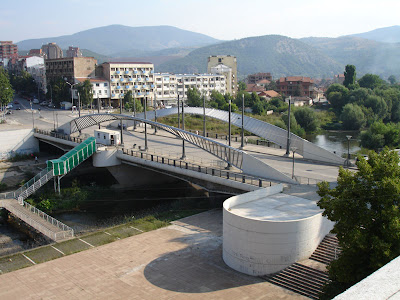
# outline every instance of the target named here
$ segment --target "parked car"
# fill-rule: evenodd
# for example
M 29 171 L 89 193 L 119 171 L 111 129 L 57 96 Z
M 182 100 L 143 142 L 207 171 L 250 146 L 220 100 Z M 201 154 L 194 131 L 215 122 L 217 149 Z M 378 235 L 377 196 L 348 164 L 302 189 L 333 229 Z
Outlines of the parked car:
M 5 114 L 8 115 L 12 114 L 12 111 L 10 110 L 6 110 Z
M 14 100 L 14 104 L 19 104 L 19 101 L 18 100 Z
M 39 104 L 42 106 L 45 106 L 49 104 L 47 101 L 43 101 Z
M 13 104 L 11 103 L 9 103 L 6 107 L 6 109 L 9 109 L 13 108 Z
M 35 98 L 33 100 L 33 104 L 39 104 L 39 100 Z
M 51 102 L 47 105 L 49 108 L 55 108 L 54 104 Z
M 21 110 L 21 109 L 20 105 L 16 105 L 15 108 L 15 110 Z

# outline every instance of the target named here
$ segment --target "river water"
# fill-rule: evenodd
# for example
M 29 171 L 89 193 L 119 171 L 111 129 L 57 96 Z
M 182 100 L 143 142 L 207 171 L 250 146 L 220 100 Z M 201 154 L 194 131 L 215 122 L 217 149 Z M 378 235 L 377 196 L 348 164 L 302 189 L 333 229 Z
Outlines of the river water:
M 359 143 L 359 132 L 353 132 L 345 131 L 347 132 L 337 131 L 328 131 L 323 134 L 309 135 L 305 136 L 307 140 L 329 151 L 334 152 L 334 151 L 339 155 L 343 157 L 347 156 L 348 149 L 349 145 L 349 150 L 350 154 L 354 154 L 361 149 Z M 348 145 L 348 141 L 347 136 L 351 136 L 350 140 Z

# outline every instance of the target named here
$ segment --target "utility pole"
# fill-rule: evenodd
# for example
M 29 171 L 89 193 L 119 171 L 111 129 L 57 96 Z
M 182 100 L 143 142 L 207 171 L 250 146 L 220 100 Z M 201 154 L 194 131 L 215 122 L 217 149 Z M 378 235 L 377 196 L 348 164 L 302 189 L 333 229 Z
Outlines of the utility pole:
M 97 97 L 97 106 L 98 114 L 100 114 L 100 100 L 98 95 Z M 100 130 L 100 121 L 98 125 L 98 126 Z
M 155 118 L 155 122 L 157 122 L 157 117 L 156 102 L 156 95 L 155 93 L 154 104 L 154 110 Z M 157 134 L 157 126 L 155 126 L 154 130 L 154 134 Z
M 205 107 L 205 97 L 203 93 L 203 136 L 206 137 L 206 122 Z
M 240 149 L 243 149 L 244 147 L 244 92 L 242 95 L 242 112 L 241 129 L 241 144 Z
M 133 105 L 134 111 L 134 117 L 136 118 L 136 98 L 133 99 L 134 103 L 134 107 Z M 132 129 L 136 130 L 136 120 L 134 122 L 134 128 Z
M 120 121 L 120 125 L 121 139 L 121 143 L 123 146 L 124 141 L 123 143 L 123 123 L 121 118 Z M 119 98 L 120 102 L 120 115 L 122 115 L 122 99 L 121 97 Z
M 148 145 L 147 132 L 147 124 L 146 122 L 144 123 L 145 129 L 145 151 L 149 150 L 148 149 Z M 144 97 L 144 117 L 146 121 L 147 119 L 147 112 L 146 114 L 147 110 L 147 97 Z
M 180 104 L 179 93 L 178 96 L 177 102 L 178 114 L 178 130 L 180 127 L 180 106 L 179 102 Z
M 228 123 L 229 121 L 228 134 L 228 143 L 229 147 L 228 152 L 228 166 L 225 168 L 229 170 L 231 167 L 231 148 L 230 150 L 231 144 L 231 100 L 229 100 L 229 118 Z
M 185 159 L 186 158 L 185 151 L 185 141 L 186 140 L 182 139 L 182 155 L 181 159 Z M 184 104 L 182 99 L 182 129 L 185 130 L 184 113 Z
M 287 129 L 288 127 L 287 134 L 287 140 L 286 155 L 289 156 L 290 154 L 290 125 L 291 109 L 291 96 L 289 96 L 289 101 L 288 116 L 288 120 Z

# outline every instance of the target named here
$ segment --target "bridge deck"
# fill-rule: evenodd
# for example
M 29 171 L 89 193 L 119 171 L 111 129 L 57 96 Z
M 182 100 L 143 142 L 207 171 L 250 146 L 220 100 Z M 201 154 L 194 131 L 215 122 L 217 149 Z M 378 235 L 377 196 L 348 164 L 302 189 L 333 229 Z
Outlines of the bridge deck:
M 4 200 L 0 200 L 0 207 L 4 208 L 17 217 L 49 238 L 58 241 L 71 237 L 71 233 L 70 230 L 63 230 L 56 226 L 52 224 L 47 220 L 34 213 L 24 206 L 20 205 L 17 200 L 13 199 L 6 199 Z

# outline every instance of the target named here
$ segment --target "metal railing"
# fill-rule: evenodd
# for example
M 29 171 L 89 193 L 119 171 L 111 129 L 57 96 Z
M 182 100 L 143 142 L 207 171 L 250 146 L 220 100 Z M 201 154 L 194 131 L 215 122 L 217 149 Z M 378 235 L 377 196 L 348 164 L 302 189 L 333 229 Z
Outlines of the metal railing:
M 20 203 L 29 196 L 46 183 L 52 178 L 53 178 L 53 172 L 51 169 L 50 171 L 46 168 L 45 168 L 22 186 L 14 192 L 14 196 L 13 198 L 17 199 Z
M 305 177 L 303 176 L 294 175 L 294 177 L 293 179 L 300 184 L 314 185 L 318 185 L 317 184 L 324 181 L 324 180 L 317 179 Z M 289 174 L 286 175 L 290 176 Z
M 70 135 L 58 133 L 53 131 L 48 131 L 35 128 L 34 131 L 36 133 L 50 136 L 61 139 L 77 143 L 81 143 L 87 138 L 75 137 L 71 137 Z
M 269 181 L 265 179 L 252 176 L 241 173 L 231 172 L 231 171 L 208 167 L 203 166 L 178 159 L 174 159 L 167 157 L 157 155 L 132 149 L 128 149 L 122 148 L 123 155 L 124 154 L 139 158 L 179 168 L 199 172 L 205 174 L 222 178 L 255 186 L 262 187 L 268 187 L 278 183 Z

